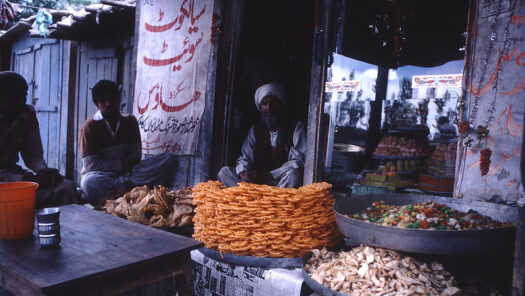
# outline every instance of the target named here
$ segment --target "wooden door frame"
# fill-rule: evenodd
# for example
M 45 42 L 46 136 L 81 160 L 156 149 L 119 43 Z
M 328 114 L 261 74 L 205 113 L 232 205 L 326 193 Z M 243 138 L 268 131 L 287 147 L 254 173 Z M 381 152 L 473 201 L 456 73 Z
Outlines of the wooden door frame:
M 218 31 L 218 50 L 216 60 L 216 78 L 213 108 L 213 121 L 211 147 L 211 152 L 209 164 L 209 179 L 215 179 L 220 168 L 228 163 L 228 156 L 229 132 L 231 125 L 231 108 L 237 73 L 238 52 L 244 14 L 245 1 L 241 0 L 235 0 L 227 1 L 223 0 L 220 4 L 222 8 L 221 22 Z
M 326 132 L 323 128 L 326 123 L 326 118 L 323 114 L 324 93 L 327 71 L 330 66 L 333 59 L 331 53 L 335 51 L 337 38 L 336 37 L 338 24 L 342 21 L 341 16 L 337 13 L 345 10 L 340 7 L 344 5 L 344 1 L 319 0 L 316 4 L 315 12 L 317 21 L 314 30 L 314 43 L 312 55 L 312 64 L 307 129 L 307 149 L 305 159 L 305 163 L 303 183 L 308 184 L 320 181 L 323 179 L 322 175 L 324 163 L 324 148 L 326 144 Z

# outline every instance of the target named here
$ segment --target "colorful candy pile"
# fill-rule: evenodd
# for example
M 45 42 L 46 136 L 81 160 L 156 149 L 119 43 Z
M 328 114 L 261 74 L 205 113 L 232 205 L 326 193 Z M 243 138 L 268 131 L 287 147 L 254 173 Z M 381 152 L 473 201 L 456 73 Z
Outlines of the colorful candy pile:
M 445 205 L 432 201 L 419 204 L 411 204 L 399 206 L 386 204 L 384 201 L 376 201 L 364 211 L 349 215 L 349 217 L 363 221 L 370 222 L 386 226 L 395 226 L 403 228 L 433 229 L 442 230 L 477 230 L 497 228 L 513 226 L 512 223 L 497 221 L 471 210 L 466 213 L 455 210 Z

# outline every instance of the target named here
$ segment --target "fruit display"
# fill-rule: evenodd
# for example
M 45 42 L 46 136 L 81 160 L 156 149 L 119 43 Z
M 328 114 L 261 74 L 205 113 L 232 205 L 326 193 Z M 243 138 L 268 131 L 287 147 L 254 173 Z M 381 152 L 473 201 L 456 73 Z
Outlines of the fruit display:
M 395 160 L 389 160 L 385 162 L 381 161 L 385 164 L 379 164 L 376 171 L 383 172 L 404 172 L 415 173 L 422 172 L 426 171 L 426 162 L 422 159 L 399 159 Z
M 392 172 L 386 173 L 370 172 L 366 172 L 363 177 L 360 181 L 361 185 L 372 186 L 402 187 L 406 188 L 413 187 L 417 187 L 417 180 L 412 174 L 394 173 Z
M 378 156 L 389 156 L 412 157 L 423 157 L 429 155 L 429 150 L 426 144 L 421 142 L 414 138 L 404 137 L 391 136 L 387 136 L 382 140 L 374 151 L 373 155 Z
M 418 204 L 409 204 L 400 206 L 387 204 L 383 201 L 374 201 L 370 207 L 363 211 L 348 215 L 348 217 L 385 226 L 392 226 L 404 228 L 432 229 L 441 230 L 478 230 L 489 229 L 514 226 L 511 223 L 494 220 L 487 216 L 478 213 L 472 210 L 465 212 L 455 210 L 446 205 L 431 201 Z
M 360 185 L 371 186 L 380 186 L 406 188 L 410 188 L 417 187 L 418 181 L 418 173 L 426 171 L 427 167 L 424 159 L 420 158 L 387 158 L 379 156 L 374 156 L 369 169 L 363 172 L 363 176 L 360 181 Z
M 380 142 L 373 153 L 371 162 L 368 163 L 367 168 L 362 174 L 359 184 L 363 186 L 378 187 L 400 188 L 414 188 L 418 186 L 418 174 L 427 172 L 427 165 L 426 158 L 430 156 L 431 149 L 428 144 L 427 137 L 427 133 L 422 133 L 421 129 L 401 129 L 391 130 Z

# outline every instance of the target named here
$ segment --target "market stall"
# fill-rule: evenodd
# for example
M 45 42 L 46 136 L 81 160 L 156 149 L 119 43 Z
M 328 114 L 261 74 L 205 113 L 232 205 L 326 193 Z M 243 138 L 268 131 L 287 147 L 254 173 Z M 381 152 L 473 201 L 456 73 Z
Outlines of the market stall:
M 414 127 L 412 128 L 401 128 L 389 130 L 386 135 L 374 150 L 371 160 L 365 167 L 356 183 L 352 188 L 352 194 L 385 193 L 389 193 L 401 192 L 406 188 L 418 188 L 418 175 L 427 171 L 427 167 L 426 163 L 432 149 L 429 145 L 427 137 L 429 130 L 425 127 Z

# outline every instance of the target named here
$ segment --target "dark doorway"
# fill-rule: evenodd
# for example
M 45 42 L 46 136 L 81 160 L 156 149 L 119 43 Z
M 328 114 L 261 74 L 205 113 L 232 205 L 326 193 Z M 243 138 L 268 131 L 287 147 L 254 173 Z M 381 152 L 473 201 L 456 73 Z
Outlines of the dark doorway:
M 285 1 L 272 0 L 268 1 L 245 1 L 235 66 L 235 77 L 231 105 L 225 107 L 230 115 L 229 122 L 229 129 L 223 133 L 230 133 L 227 137 L 225 165 L 233 165 L 240 154 L 241 147 L 255 116 L 259 116 L 258 112 L 254 103 L 254 92 L 260 85 L 271 82 L 278 82 L 283 84 L 288 92 L 288 106 L 290 110 L 289 114 L 301 119 L 306 120 L 309 99 L 315 4 L 314 0 L 300 0 Z

